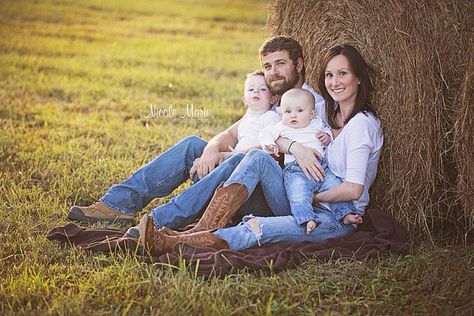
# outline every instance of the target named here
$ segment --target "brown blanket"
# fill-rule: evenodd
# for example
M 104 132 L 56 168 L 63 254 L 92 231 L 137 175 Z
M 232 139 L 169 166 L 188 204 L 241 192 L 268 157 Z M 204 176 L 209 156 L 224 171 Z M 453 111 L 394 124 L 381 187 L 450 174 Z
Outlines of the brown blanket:
M 80 249 L 93 252 L 103 252 L 107 253 L 121 251 L 131 252 L 150 261 L 178 265 L 180 259 L 184 259 L 186 263 L 190 265 L 199 275 L 208 276 L 214 275 L 221 276 L 236 270 L 246 268 L 252 271 L 269 271 L 278 272 L 293 267 L 307 258 L 349 258 L 362 259 L 379 252 L 407 253 L 409 246 L 409 238 L 404 228 L 389 215 L 376 208 L 371 208 L 366 211 L 364 222 L 355 233 L 348 237 L 331 239 L 319 244 L 309 243 L 282 243 L 268 244 L 241 251 L 222 250 L 218 251 L 211 248 L 195 248 L 189 245 L 182 245 L 169 254 L 151 258 L 143 255 L 143 250 L 134 239 L 122 237 L 126 230 L 107 228 L 84 228 L 72 223 L 54 228 L 48 233 L 47 238 L 51 240 L 58 240 L 65 244 L 71 244 Z

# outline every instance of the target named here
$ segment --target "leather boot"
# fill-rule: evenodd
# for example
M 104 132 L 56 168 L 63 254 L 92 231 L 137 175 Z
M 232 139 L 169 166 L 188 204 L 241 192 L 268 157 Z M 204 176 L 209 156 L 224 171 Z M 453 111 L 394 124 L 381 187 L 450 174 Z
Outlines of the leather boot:
M 217 249 L 229 249 L 227 242 L 217 237 L 208 231 L 204 231 L 186 235 L 176 236 L 170 236 L 164 233 L 163 231 L 154 229 L 152 218 L 148 215 L 144 215 L 140 221 L 138 226 L 140 233 L 140 240 L 141 244 L 144 248 L 149 250 L 152 256 L 159 256 L 172 251 L 176 245 L 185 243 L 197 247 L 211 247 Z
M 196 226 L 180 234 L 180 235 L 219 228 L 225 227 L 230 221 L 232 217 L 248 198 L 248 191 L 245 185 L 237 183 L 233 183 L 225 187 L 221 186 L 216 189 L 215 193 L 210 202 Z
M 78 206 L 72 206 L 69 211 L 68 215 L 68 219 L 80 221 L 93 223 L 97 222 L 118 223 L 130 224 L 134 220 L 134 216 L 123 213 L 112 209 L 105 204 L 99 201 L 91 205 L 86 207 Z

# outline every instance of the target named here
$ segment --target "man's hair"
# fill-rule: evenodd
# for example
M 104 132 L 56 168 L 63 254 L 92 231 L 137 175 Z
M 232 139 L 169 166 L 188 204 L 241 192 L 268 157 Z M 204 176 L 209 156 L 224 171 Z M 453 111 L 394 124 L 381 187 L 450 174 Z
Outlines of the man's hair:
M 288 52 L 289 57 L 293 62 L 296 67 L 298 58 L 301 58 L 303 62 L 303 67 L 301 71 L 303 82 L 305 81 L 305 67 L 304 62 L 303 51 L 302 47 L 297 40 L 289 36 L 276 36 L 271 38 L 270 38 L 263 43 L 259 50 L 260 59 L 261 59 L 268 54 L 271 53 L 284 50 Z

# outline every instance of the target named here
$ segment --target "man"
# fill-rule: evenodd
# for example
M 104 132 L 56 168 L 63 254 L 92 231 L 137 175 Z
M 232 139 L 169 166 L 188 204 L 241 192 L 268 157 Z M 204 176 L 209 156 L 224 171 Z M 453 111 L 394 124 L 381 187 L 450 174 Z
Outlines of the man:
M 237 131 L 239 121 L 214 137 L 208 142 L 196 136 L 187 137 L 132 174 L 127 180 L 111 187 L 99 201 L 88 207 L 72 206 L 68 214 L 69 219 L 92 222 L 101 221 L 130 223 L 138 212 L 146 206 L 152 199 L 168 195 L 177 187 L 190 178 L 195 182 L 190 188 L 167 203 L 152 210 L 154 227 L 180 228 L 198 218 L 216 190 L 215 195 L 229 196 L 234 193 L 215 188 L 229 177 L 244 155 L 242 154 L 235 155 L 225 160 L 221 153 L 228 150 L 229 146 L 234 147 L 237 142 Z M 296 40 L 286 36 L 277 36 L 267 40 L 260 49 L 260 58 L 266 80 L 273 93 L 279 96 L 291 88 L 303 88 L 312 92 L 317 102 L 323 99 L 304 83 L 305 69 L 302 48 Z M 314 150 L 295 143 L 290 149 L 305 174 L 321 180 L 323 175 L 321 166 L 316 158 L 319 154 Z M 240 209 L 254 213 L 269 209 L 261 191 L 257 189 Z M 281 152 L 285 153 L 291 141 L 281 138 L 276 140 Z M 317 112 L 323 118 L 323 102 L 319 102 Z

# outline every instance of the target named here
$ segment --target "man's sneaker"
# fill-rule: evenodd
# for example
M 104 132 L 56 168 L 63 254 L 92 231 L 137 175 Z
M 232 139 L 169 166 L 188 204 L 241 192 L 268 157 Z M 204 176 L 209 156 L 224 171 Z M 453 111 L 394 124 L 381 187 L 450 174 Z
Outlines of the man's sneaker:
M 109 207 L 101 202 L 97 202 L 87 207 L 76 206 L 72 206 L 69 211 L 68 215 L 68 219 L 80 221 L 93 223 L 97 222 L 118 223 L 130 224 L 134 220 L 134 216 L 122 213 L 114 210 Z

